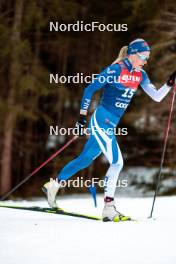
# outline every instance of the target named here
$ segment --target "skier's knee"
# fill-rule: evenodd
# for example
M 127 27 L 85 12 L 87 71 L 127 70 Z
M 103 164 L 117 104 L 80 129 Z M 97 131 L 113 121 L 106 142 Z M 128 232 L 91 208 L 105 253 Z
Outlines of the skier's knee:
M 123 159 L 119 159 L 117 162 L 110 164 L 112 165 L 119 171 L 121 171 L 123 167 L 124 164 Z

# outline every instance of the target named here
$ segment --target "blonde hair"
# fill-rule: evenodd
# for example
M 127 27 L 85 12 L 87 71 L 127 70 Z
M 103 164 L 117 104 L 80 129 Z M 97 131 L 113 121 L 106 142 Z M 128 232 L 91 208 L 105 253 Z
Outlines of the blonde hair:
M 127 56 L 127 54 L 128 46 L 123 46 L 120 50 L 120 51 L 117 58 L 112 64 L 115 64 L 120 62 L 126 58 Z

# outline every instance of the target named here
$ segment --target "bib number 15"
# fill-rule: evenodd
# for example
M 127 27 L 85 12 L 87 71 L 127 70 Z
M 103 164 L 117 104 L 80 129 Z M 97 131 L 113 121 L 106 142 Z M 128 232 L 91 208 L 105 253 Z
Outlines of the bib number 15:
M 134 96 L 135 90 L 127 88 L 126 87 L 124 94 L 123 92 L 122 97 L 128 98 L 132 98 L 133 94 Z

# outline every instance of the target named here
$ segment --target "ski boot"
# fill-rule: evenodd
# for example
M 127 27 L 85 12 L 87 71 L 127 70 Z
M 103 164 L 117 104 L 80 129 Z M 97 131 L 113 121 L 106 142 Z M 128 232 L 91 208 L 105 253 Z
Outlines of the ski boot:
M 126 216 L 117 211 L 115 206 L 114 204 L 114 200 L 113 200 L 109 202 L 104 201 L 106 202 L 105 203 L 102 214 L 102 220 L 105 222 L 111 221 L 116 222 L 125 221 L 129 221 L 132 219 L 128 216 Z
M 50 207 L 53 208 L 58 208 L 58 206 L 56 200 L 56 195 L 59 189 L 60 185 L 61 184 L 59 184 L 57 179 L 55 180 L 52 178 L 50 178 L 50 181 L 43 185 L 42 190 L 45 194 L 47 196 L 47 200 Z

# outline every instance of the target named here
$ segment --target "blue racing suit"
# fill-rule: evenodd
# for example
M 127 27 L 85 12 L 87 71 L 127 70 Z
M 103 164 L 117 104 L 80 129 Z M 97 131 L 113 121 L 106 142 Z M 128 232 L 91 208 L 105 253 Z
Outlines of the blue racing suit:
M 122 62 L 109 66 L 101 73 L 97 77 L 92 83 L 85 88 L 81 104 L 81 110 L 86 111 L 88 110 L 93 94 L 98 90 L 103 89 L 103 94 L 99 104 L 92 116 L 89 125 L 91 130 L 91 134 L 80 155 L 65 166 L 58 175 L 58 180 L 66 180 L 82 169 L 88 167 L 92 162 L 95 159 L 102 153 L 105 155 L 110 164 L 110 166 L 105 177 L 105 196 L 114 197 L 118 177 L 123 165 L 123 160 L 122 155 L 114 134 L 107 132 L 111 129 L 115 128 L 129 105 L 140 84 L 142 88 L 154 101 L 160 102 L 167 94 L 171 88 L 165 84 L 158 90 L 155 87 L 150 81 L 145 71 L 141 69 L 133 69 L 130 62 L 126 57 Z

